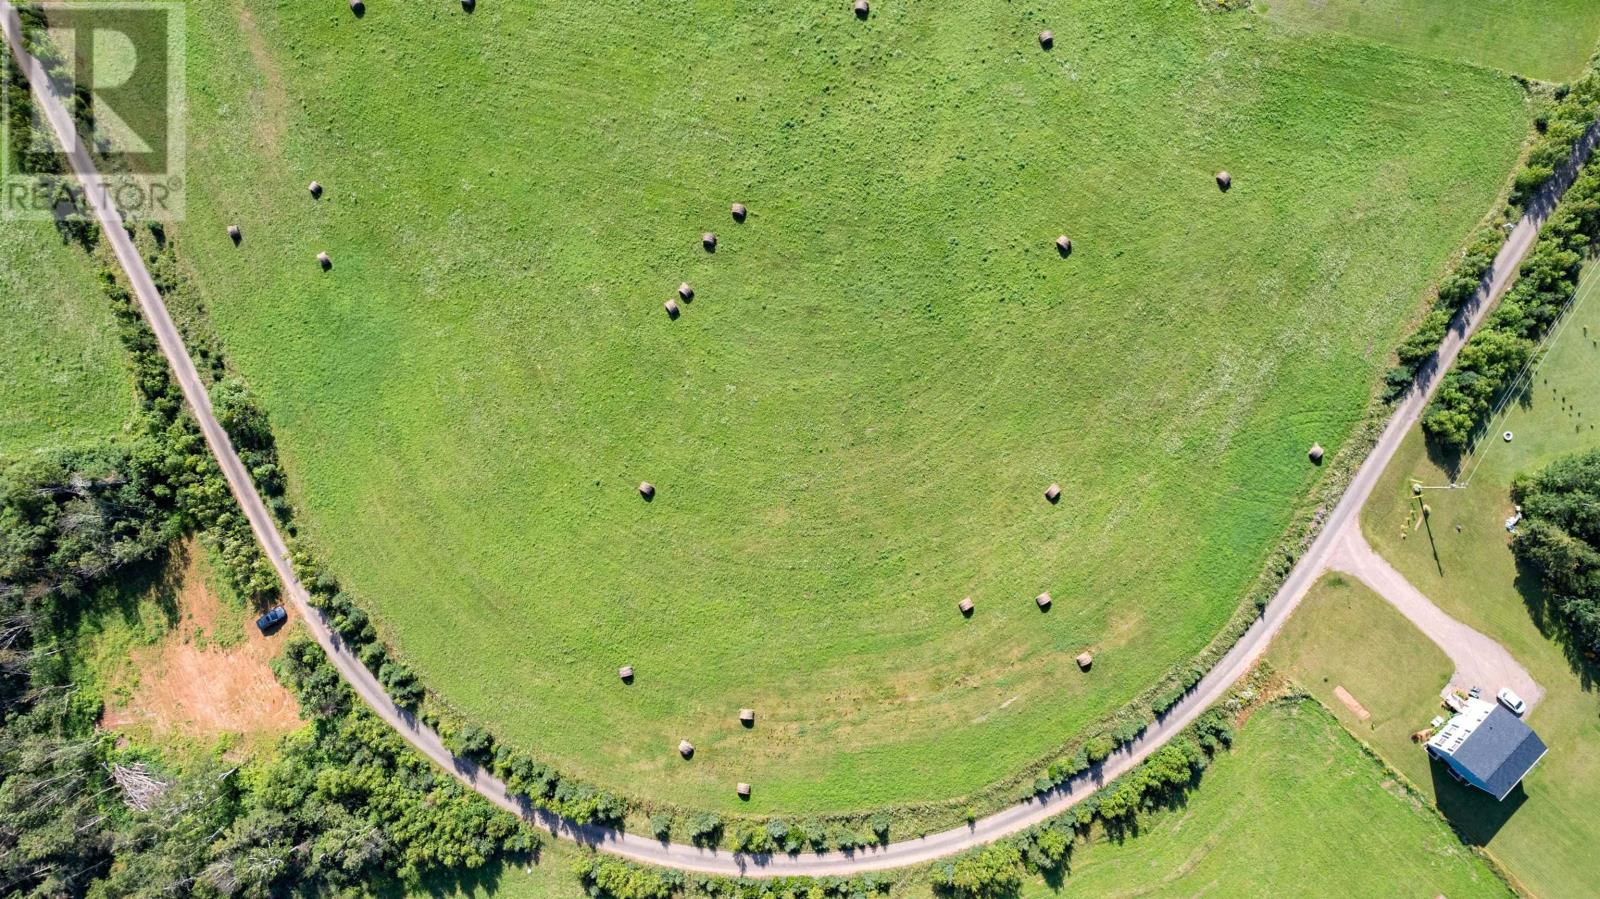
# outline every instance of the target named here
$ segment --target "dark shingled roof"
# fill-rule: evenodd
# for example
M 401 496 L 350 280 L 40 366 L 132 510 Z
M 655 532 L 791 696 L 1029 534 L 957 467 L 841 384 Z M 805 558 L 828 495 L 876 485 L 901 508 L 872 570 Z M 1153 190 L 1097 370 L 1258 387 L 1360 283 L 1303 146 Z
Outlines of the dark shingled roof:
M 1486 719 L 1471 733 L 1453 755 L 1456 761 L 1486 785 L 1490 793 L 1502 800 L 1547 751 L 1546 745 L 1520 718 L 1502 706 L 1497 706 Z

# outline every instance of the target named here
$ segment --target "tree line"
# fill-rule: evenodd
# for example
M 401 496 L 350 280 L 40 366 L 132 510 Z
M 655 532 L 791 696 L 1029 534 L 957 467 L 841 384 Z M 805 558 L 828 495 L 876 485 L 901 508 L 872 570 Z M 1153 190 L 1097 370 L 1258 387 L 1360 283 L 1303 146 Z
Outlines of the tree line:
M 1513 484 L 1513 496 L 1525 515 L 1511 546 L 1518 561 L 1537 572 L 1546 598 L 1565 624 L 1571 646 L 1591 664 L 1600 661 L 1600 449 L 1555 461 L 1537 474 L 1519 476 Z

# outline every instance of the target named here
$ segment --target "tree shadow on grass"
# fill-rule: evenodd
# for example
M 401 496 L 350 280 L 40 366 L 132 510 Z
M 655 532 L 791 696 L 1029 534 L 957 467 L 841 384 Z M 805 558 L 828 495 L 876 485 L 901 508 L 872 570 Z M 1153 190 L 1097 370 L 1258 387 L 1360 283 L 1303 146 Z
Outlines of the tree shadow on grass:
M 1585 692 L 1593 692 L 1600 681 L 1600 664 L 1585 654 L 1573 636 L 1561 611 L 1544 587 L 1538 570 L 1514 555 L 1517 574 L 1512 584 L 1522 599 L 1532 621 L 1542 636 L 1559 646 L 1566 661 Z
M 505 874 L 511 867 L 532 867 L 542 863 L 538 849 L 530 853 L 523 853 L 500 857 L 476 869 L 452 868 L 436 870 L 424 877 L 420 885 L 412 888 L 393 880 L 376 887 L 375 894 L 381 899 L 417 899 L 422 896 L 449 899 L 472 897 L 476 899 L 486 899 L 499 895 Z
M 185 559 L 181 548 L 175 546 L 158 553 L 151 559 L 130 563 L 80 597 L 62 604 L 63 623 L 74 629 L 87 622 L 115 618 L 136 632 L 165 632 L 177 624 L 179 619 L 178 595 L 181 589 Z M 147 623 L 146 617 L 153 607 L 161 620 Z
M 1487 845 L 1529 798 L 1520 782 L 1504 800 L 1497 801 L 1493 796 L 1456 780 L 1445 763 L 1430 759 L 1430 768 L 1437 807 L 1464 843 L 1481 847 Z

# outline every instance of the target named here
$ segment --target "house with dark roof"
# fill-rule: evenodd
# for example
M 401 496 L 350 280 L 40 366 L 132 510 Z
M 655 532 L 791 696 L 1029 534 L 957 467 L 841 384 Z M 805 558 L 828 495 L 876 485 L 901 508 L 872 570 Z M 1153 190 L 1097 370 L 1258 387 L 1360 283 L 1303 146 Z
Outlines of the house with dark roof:
M 1473 698 L 1467 700 L 1461 712 L 1450 719 L 1426 744 L 1430 756 L 1446 765 L 1458 779 L 1503 800 L 1548 751 L 1546 745 L 1520 718 L 1499 704 Z

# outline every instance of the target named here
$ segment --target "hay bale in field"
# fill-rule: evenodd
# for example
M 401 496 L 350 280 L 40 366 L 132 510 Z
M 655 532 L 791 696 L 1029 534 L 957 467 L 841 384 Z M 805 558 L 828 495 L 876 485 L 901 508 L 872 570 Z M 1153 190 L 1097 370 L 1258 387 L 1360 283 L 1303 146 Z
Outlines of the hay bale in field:
M 227 228 L 227 233 L 229 237 L 235 245 L 239 245 L 242 240 L 242 233 L 240 227 L 235 224 L 230 224 Z
M 1058 503 L 1062 491 L 1058 483 L 1051 483 L 1044 494 L 1047 501 L 1053 504 Z
M 1040 610 L 1048 610 L 1053 602 L 1049 592 L 1040 593 L 1036 598 L 1036 603 Z
M 677 289 L 677 293 L 679 298 L 686 302 L 692 301 L 694 297 L 694 291 L 691 286 L 686 282 L 682 282 Z
M 962 615 L 970 617 L 974 610 L 974 603 L 970 596 L 962 599 L 958 604 L 958 608 Z
M 1320 443 L 1314 443 L 1308 452 L 1309 459 L 1315 464 L 1320 464 L 1323 460 L 1325 453 L 1324 449 L 1320 445 Z
M 349 0 L 349 6 L 353 14 L 358 18 L 364 15 L 365 9 L 363 0 Z
M 625 683 L 631 683 L 634 677 L 634 667 L 626 665 L 618 668 L 618 677 Z
M 1093 663 L 1093 655 L 1086 651 L 1079 654 L 1076 658 L 1076 662 L 1081 671 L 1089 671 Z
M 320 199 L 323 192 L 323 188 L 318 181 L 312 180 L 308 186 L 308 191 L 313 199 Z
M 737 784 L 736 789 L 737 794 L 741 800 L 749 801 L 751 794 L 751 788 L 750 784 L 741 782 Z
M 680 313 L 680 309 L 676 301 L 670 298 L 663 303 L 664 308 L 670 319 L 676 319 Z
M 854 4 L 854 11 L 856 16 L 860 19 L 864 19 L 868 17 L 870 10 L 868 0 L 857 0 Z
M 748 728 L 754 726 L 755 720 L 755 711 L 751 708 L 744 708 L 740 710 L 739 719 L 742 725 Z
M 1226 193 L 1231 187 L 1231 176 L 1226 170 L 1220 171 L 1216 174 L 1216 181 L 1219 189 Z
M 648 481 L 642 481 L 638 487 L 638 491 L 642 498 L 648 501 L 652 500 L 656 492 L 656 488 Z
M 327 252 L 320 252 L 317 256 L 317 260 L 321 268 L 325 271 L 330 270 L 332 266 L 331 258 Z
M 702 244 L 704 249 L 708 252 L 713 252 L 717 249 L 718 239 L 715 233 L 711 232 L 705 232 L 702 236 Z
M 1053 32 L 1047 29 L 1040 32 L 1038 36 L 1039 43 L 1043 49 L 1048 50 L 1053 47 Z
M 686 740 L 682 740 L 678 746 L 678 751 L 683 758 L 688 759 L 692 757 L 695 750 L 693 744 Z
M 1071 254 L 1073 246 L 1070 238 L 1065 235 L 1061 235 L 1056 239 L 1055 244 L 1060 255 L 1064 258 Z
M 732 217 L 737 223 L 743 223 L 747 217 L 748 211 L 744 204 L 735 202 L 731 205 L 730 209 Z

